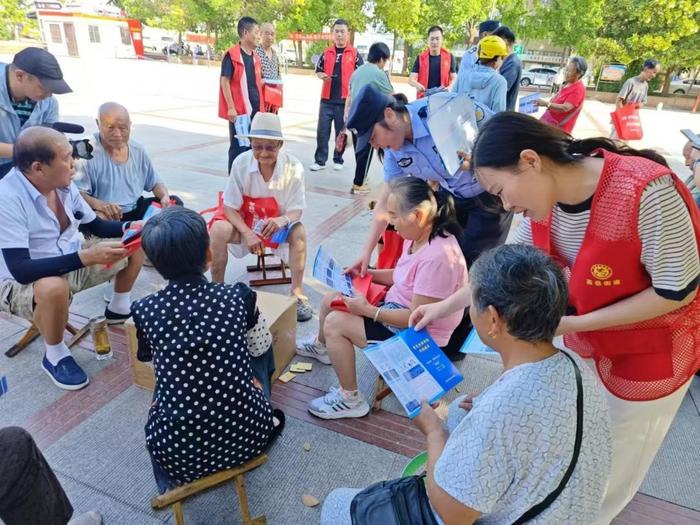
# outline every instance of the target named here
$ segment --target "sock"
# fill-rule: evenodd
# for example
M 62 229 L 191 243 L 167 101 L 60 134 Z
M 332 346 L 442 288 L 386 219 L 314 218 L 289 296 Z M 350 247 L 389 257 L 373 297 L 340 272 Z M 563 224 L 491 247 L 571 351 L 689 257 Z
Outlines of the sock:
M 358 390 L 354 390 L 352 391 L 346 390 L 341 387 L 341 393 L 344 399 L 348 401 L 357 401 L 359 398 L 359 394 Z
M 62 359 L 71 355 L 70 351 L 66 344 L 63 341 L 58 344 L 53 345 L 45 344 L 47 360 L 54 366 Z
M 131 305 L 130 296 L 130 292 L 119 293 L 114 291 L 110 302 L 108 307 L 110 311 L 119 314 L 129 314 Z

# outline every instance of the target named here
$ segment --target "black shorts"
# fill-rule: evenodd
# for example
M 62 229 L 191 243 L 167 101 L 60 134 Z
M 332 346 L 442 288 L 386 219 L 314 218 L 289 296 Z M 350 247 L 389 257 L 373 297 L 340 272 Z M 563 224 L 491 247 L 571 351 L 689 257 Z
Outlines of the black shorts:
M 364 325 L 367 342 L 380 341 L 384 341 L 396 335 L 392 332 L 382 323 L 367 317 L 363 317 Z

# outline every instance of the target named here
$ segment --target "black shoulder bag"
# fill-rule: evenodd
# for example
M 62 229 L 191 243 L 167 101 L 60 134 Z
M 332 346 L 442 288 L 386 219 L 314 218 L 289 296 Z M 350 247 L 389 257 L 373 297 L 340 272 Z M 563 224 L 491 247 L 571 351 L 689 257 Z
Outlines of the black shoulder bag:
M 425 474 L 418 476 L 413 476 L 375 483 L 356 495 L 351 504 L 351 515 L 352 525 L 438 525 L 429 503 L 423 480 Z M 520 525 L 536 517 L 549 507 L 562 492 L 574 471 L 578 460 L 582 439 L 583 415 L 583 388 L 580 370 L 574 359 L 567 352 L 561 352 L 570 360 L 574 367 L 577 389 L 577 417 L 574 449 L 571 461 L 559 485 L 541 502 L 530 509 L 517 519 L 513 525 Z

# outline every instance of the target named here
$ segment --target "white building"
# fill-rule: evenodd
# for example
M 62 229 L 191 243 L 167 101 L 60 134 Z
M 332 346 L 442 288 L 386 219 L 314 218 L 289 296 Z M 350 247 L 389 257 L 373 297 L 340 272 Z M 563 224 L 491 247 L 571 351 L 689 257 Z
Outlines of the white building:
M 64 8 L 56 2 L 36 2 L 36 15 L 43 38 L 47 45 L 48 51 L 57 56 L 86 57 L 98 57 L 135 58 L 143 55 L 143 48 L 141 24 L 138 20 L 132 20 L 114 11 L 114 7 L 97 2 L 87 4 L 70 4 Z

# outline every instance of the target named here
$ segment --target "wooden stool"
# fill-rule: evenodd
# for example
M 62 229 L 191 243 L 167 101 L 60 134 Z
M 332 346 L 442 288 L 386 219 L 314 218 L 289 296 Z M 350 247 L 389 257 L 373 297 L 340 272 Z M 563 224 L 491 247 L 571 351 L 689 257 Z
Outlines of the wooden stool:
M 285 263 L 281 258 L 279 264 L 265 265 L 265 257 L 273 257 L 273 253 L 266 252 L 257 256 L 257 264 L 248 266 L 247 267 L 247 272 L 262 272 L 263 279 L 254 279 L 250 280 L 249 285 L 253 287 L 270 285 L 287 284 L 291 284 L 291 276 L 287 276 Z M 277 270 L 281 271 L 282 277 L 268 278 L 267 275 L 267 271 L 277 271 Z
M 8 357 L 14 357 L 24 349 L 36 339 L 38 338 L 40 334 L 38 329 L 34 323 L 32 323 L 20 340 L 4 353 Z M 67 331 L 73 336 L 67 344 L 68 348 L 70 348 L 82 339 L 88 332 L 90 323 L 86 323 L 81 329 L 77 329 L 69 323 L 67 323 L 65 329 Z
M 376 382 L 375 389 L 375 398 L 372 406 L 373 410 L 377 411 L 381 409 L 381 401 L 392 393 L 391 389 L 389 388 L 381 375 L 379 375 Z
M 189 483 L 179 486 L 151 499 L 152 509 L 162 509 L 172 505 L 176 525 L 184 525 L 184 518 L 182 506 L 182 500 L 234 478 L 238 496 L 243 525 L 265 525 L 267 521 L 264 515 L 253 518 L 251 517 L 243 474 L 252 470 L 265 463 L 268 458 L 266 454 L 261 455 L 236 468 L 221 471 Z

